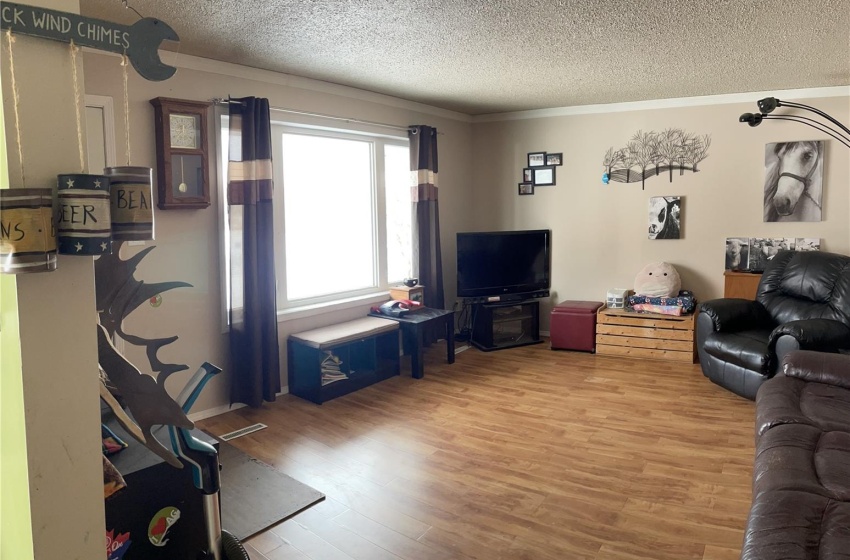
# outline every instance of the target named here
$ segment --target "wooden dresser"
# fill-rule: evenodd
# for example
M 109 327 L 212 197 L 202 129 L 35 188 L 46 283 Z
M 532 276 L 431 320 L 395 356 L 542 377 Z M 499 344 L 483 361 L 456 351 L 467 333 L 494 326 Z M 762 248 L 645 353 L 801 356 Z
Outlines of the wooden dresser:
M 724 285 L 724 298 L 741 298 L 751 300 L 755 300 L 758 285 L 761 279 L 761 273 L 737 272 L 728 270 L 724 272 L 725 287 Z

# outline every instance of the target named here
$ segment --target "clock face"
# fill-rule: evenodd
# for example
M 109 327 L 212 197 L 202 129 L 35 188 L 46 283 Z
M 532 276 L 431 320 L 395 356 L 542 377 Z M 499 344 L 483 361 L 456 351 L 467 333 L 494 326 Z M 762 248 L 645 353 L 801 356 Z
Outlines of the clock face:
M 200 135 L 199 126 L 199 117 L 195 115 L 170 114 L 170 140 L 172 148 L 182 148 L 195 149 L 199 148 Z

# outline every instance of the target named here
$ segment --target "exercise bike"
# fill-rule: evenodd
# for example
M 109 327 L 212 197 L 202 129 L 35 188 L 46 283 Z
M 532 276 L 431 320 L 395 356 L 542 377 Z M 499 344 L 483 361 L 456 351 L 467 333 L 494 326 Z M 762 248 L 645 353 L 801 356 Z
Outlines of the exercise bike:
M 203 505 L 207 542 L 207 553 L 198 560 L 250 560 L 249 556 L 239 540 L 232 534 L 222 529 L 220 511 L 220 468 L 217 450 L 210 444 L 200 440 L 193 436 L 190 430 L 168 426 L 171 449 L 191 470 L 194 486 L 203 496 Z M 187 416 L 208 381 L 221 372 L 220 368 L 205 361 L 175 400 Z

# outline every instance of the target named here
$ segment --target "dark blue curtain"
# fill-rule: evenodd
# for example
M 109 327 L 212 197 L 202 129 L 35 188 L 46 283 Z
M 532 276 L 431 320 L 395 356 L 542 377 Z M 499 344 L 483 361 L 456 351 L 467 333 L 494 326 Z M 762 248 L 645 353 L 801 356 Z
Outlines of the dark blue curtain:
M 423 286 L 425 306 L 440 309 L 445 308 L 441 255 L 437 180 L 438 174 L 437 129 L 424 125 L 416 125 L 409 128 L 411 172 L 415 178 L 411 187 L 412 205 L 413 255 L 413 272 Z M 430 342 L 436 340 L 437 336 L 435 332 L 426 334 L 426 340 Z
M 264 401 L 274 401 L 281 388 L 277 320 L 274 243 L 273 192 L 269 104 L 267 99 L 248 97 L 230 101 L 230 148 L 227 191 L 230 229 L 230 305 L 231 403 L 243 403 L 258 408 Z

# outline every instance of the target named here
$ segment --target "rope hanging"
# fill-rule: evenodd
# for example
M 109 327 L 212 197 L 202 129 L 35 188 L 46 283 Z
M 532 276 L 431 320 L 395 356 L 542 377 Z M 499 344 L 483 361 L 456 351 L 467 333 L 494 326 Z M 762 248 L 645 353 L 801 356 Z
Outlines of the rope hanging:
M 13 52 L 13 44 L 16 39 L 12 36 L 11 29 L 7 29 L 6 33 L 7 35 L 9 54 L 9 66 L 11 78 L 11 83 L 13 98 L 13 102 L 17 148 L 19 162 L 20 166 L 21 186 L 26 187 L 25 173 L 22 148 L 22 136 L 19 113 L 19 91 L 16 79 Z
M 131 166 L 130 135 L 130 124 L 129 103 L 128 80 L 128 70 L 129 62 L 126 53 L 122 56 L 121 65 L 123 69 L 123 101 L 124 109 L 125 131 L 126 150 L 127 160 L 127 166 Z
M 77 64 L 77 57 L 79 49 L 72 39 L 70 44 L 74 97 L 74 104 L 76 119 L 76 124 L 78 147 L 79 152 L 80 170 L 81 174 L 85 172 L 85 157 L 80 109 L 80 90 L 78 81 Z

